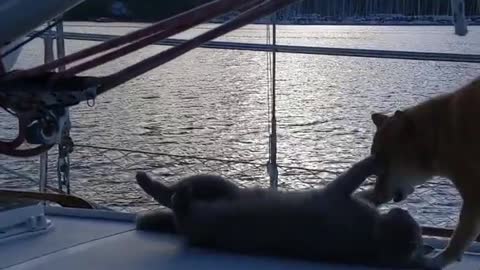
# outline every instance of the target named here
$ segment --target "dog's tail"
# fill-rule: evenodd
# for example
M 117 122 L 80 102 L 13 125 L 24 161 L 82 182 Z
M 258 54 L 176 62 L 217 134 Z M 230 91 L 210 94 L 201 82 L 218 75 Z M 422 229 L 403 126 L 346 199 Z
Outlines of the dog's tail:
M 137 182 L 142 189 L 149 195 L 162 205 L 166 207 L 171 208 L 171 198 L 174 193 L 172 189 L 165 185 L 159 182 L 152 179 L 144 172 L 137 172 L 136 177 Z

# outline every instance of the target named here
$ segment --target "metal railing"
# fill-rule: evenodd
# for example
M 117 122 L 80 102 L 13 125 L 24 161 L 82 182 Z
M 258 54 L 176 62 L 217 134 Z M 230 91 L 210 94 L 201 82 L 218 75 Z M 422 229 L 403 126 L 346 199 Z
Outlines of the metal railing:
M 457 62 L 472 63 L 480 63 L 480 55 L 476 54 L 443 53 L 427 52 L 402 51 L 388 50 L 361 49 L 347 48 L 321 47 L 308 46 L 274 45 L 220 41 L 210 41 L 198 47 L 204 48 L 217 49 L 237 50 L 258 51 L 269 52 L 274 49 L 280 53 L 308 54 L 319 55 L 344 56 L 353 57 L 380 58 L 389 59 L 414 60 L 423 61 Z M 65 39 L 92 41 L 97 41 L 101 42 L 119 37 L 115 35 L 66 32 L 64 34 Z M 155 45 L 176 46 L 186 41 L 179 39 L 166 39 L 155 43 Z

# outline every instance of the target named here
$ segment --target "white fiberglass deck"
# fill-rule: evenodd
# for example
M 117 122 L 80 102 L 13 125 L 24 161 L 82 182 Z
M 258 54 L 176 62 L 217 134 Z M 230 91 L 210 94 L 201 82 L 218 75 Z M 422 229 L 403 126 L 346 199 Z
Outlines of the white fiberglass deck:
M 63 215 L 49 216 L 54 224 L 54 229 L 44 234 L 12 241 L 0 244 L 0 269 L 16 269 L 55 270 L 113 269 L 117 270 L 128 269 L 194 269 L 273 269 L 277 270 L 286 269 L 302 270 L 307 269 L 331 269 L 335 270 L 344 269 L 372 269 L 370 268 L 345 266 L 268 258 L 241 256 L 229 254 L 216 253 L 198 249 L 185 249 L 180 240 L 172 235 L 135 231 L 132 216 L 124 216 L 124 220 L 104 219 Z M 471 254 L 466 256 L 462 262 L 447 268 L 452 270 L 459 269 L 480 270 L 480 256 Z M 79 211 L 87 216 L 104 214 L 94 210 Z

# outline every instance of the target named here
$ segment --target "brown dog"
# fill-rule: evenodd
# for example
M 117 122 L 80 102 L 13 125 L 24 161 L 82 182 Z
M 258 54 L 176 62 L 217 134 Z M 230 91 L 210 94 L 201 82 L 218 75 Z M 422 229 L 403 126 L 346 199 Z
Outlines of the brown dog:
M 461 259 L 463 253 L 480 233 L 480 76 L 473 81 L 455 92 L 439 96 L 402 111 L 398 111 L 392 116 L 376 113 L 372 115 L 372 119 L 377 128 L 371 150 L 383 163 L 384 173 L 378 177 L 374 189 L 362 192 L 361 196 L 368 199 L 377 205 L 391 200 L 400 201 L 413 192 L 415 186 L 423 183 L 435 175 L 449 178 L 458 190 L 463 200 L 462 208 L 456 229 L 446 249 L 435 257 L 430 259 L 429 264 L 433 267 L 444 267 L 457 260 Z

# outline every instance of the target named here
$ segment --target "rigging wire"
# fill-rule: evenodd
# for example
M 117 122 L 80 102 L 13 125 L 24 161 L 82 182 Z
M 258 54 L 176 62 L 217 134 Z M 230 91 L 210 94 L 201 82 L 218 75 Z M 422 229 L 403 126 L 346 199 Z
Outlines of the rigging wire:
M 271 150 L 270 141 L 271 126 L 270 121 L 270 104 L 271 82 L 271 54 L 268 50 L 266 53 L 266 63 L 267 91 L 267 123 L 268 145 L 268 151 L 267 153 L 270 160 L 270 154 Z M 270 25 L 271 24 L 266 24 L 266 45 L 269 46 L 271 42 Z
M 268 55 L 267 66 L 268 66 L 269 88 L 269 96 L 271 93 L 271 106 L 269 101 L 269 108 L 270 106 L 269 114 L 270 112 L 269 133 L 269 160 L 267 164 L 267 171 L 269 175 L 270 179 L 270 187 L 274 189 L 278 189 L 278 175 L 277 152 L 277 143 L 276 120 L 276 75 L 276 14 L 274 13 L 271 17 L 272 31 L 271 38 L 270 35 L 270 31 L 267 32 L 269 43 L 271 40 L 271 46 L 272 50 Z

